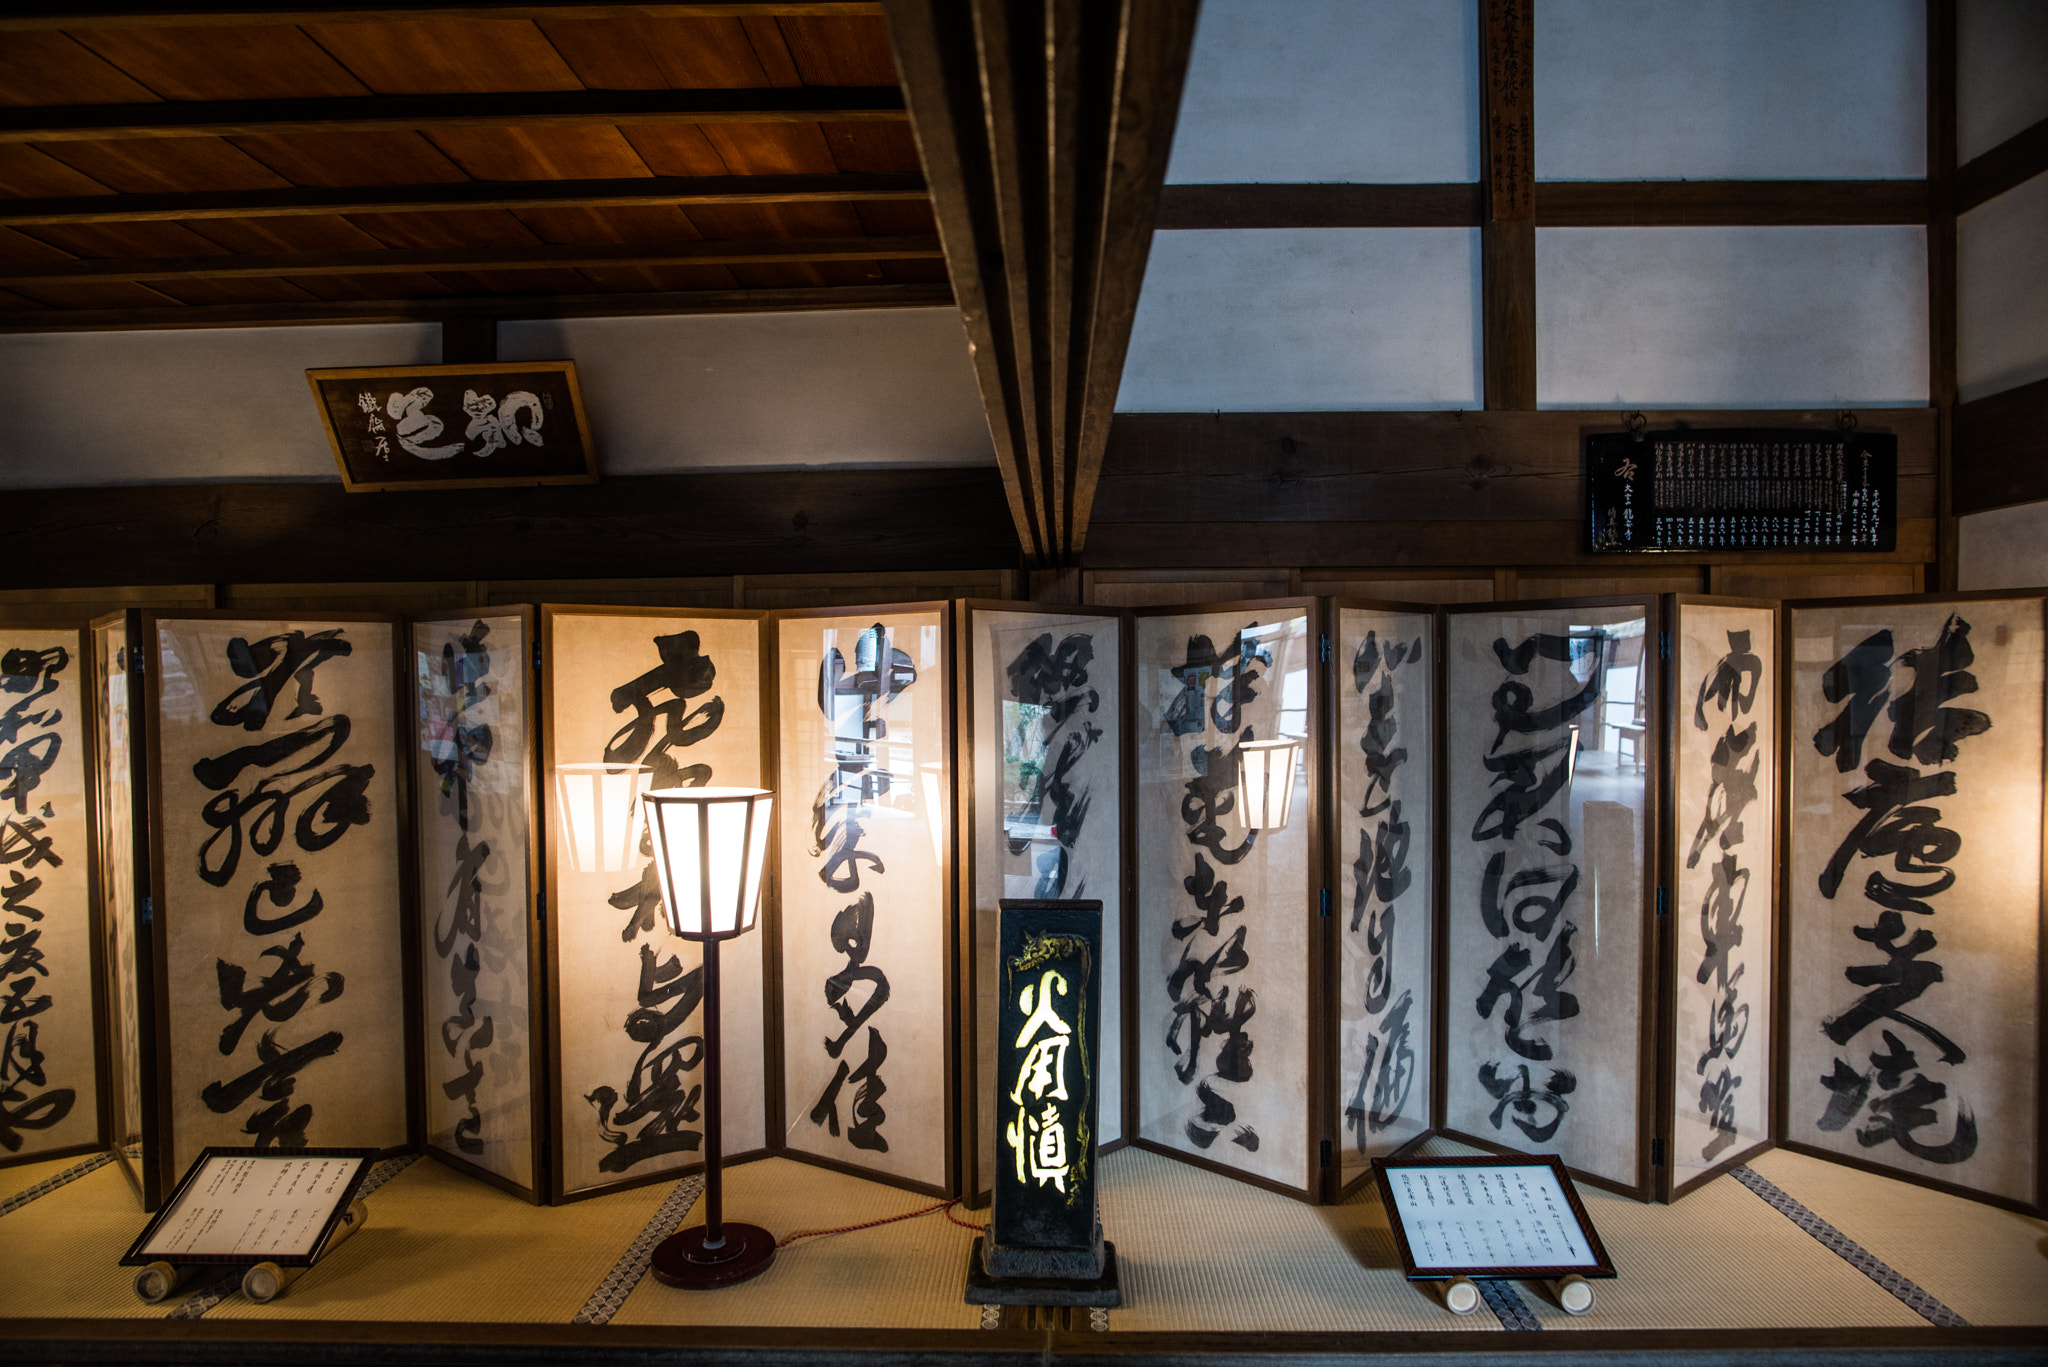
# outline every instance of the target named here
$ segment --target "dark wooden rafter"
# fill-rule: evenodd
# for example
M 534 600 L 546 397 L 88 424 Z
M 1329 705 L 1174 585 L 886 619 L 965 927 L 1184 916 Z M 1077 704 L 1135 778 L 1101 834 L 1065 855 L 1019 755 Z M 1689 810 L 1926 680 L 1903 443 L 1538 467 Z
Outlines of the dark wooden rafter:
M 1939 415 L 1938 476 L 1938 539 L 1933 589 L 1952 592 L 1958 584 L 1958 527 L 1953 508 L 1955 411 L 1958 394 L 1957 217 L 1954 192 L 1957 167 L 1958 89 L 1957 0 L 1925 0 L 1926 60 L 1927 263 L 1929 401 Z
M 1954 417 L 1952 511 L 1959 516 L 2048 498 L 2048 378 L 1956 405 Z
M 1154 226 L 1196 20 L 1197 0 L 885 0 L 884 9 L 1012 513 L 1025 554 L 1038 566 L 1073 565 L 1083 544 Z
M 315 7 L 254 3 L 227 3 L 201 8 L 178 4 L 81 5 L 19 4 L 0 15 L 0 33 L 145 27 L 241 27 L 368 22 L 478 20 L 705 19 L 709 18 L 862 17 L 880 14 L 880 0 L 704 0 L 698 3 L 532 3 L 528 0 L 474 0 L 466 4 L 414 4 L 399 13 L 385 3 Z
M 340 97 L 75 106 L 34 106 L 0 109 L 0 144 L 153 138 L 260 136 L 313 133 L 380 132 L 511 126 L 536 126 L 898 121 L 905 117 L 900 91 L 886 87 L 819 87 L 753 89 L 587 90 L 502 93 Z
M 175 280 L 406 274 L 437 271 L 563 269 L 615 266 L 717 266 L 859 261 L 943 259 L 936 236 L 837 238 L 836 239 L 692 240 L 670 243 L 612 243 L 592 245 L 534 245 L 504 248 L 410 249 L 262 254 L 226 253 L 140 260 L 102 259 L 0 262 L 0 283 Z
M 364 213 L 386 214 L 467 210 L 510 210 L 569 207 L 599 208 L 925 200 L 926 192 L 922 175 L 887 173 L 816 173 L 812 174 L 656 177 L 514 182 L 471 181 L 445 184 L 69 196 L 61 198 L 0 200 L 0 226 L 319 216 Z
M 1483 218 L 1481 223 L 1482 295 L 1482 373 L 1485 406 L 1490 409 L 1534 409 L 1536 402 L 1535 290 L 1535 209 L 1533 86 L 1533 0 L 1476 0 L 1480 8 L 1480 73 Z
M 1957 213 L 1964 213 L 2038 175 L 2048 172 L 2048 120 L 2044 118 L 1957 168 L 1954 174 L 1954 206 Z

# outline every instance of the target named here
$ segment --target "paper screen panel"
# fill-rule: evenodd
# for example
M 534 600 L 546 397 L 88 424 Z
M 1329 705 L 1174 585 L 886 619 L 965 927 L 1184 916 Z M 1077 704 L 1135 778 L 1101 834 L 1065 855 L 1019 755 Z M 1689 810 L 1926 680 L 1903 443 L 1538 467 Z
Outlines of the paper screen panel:
M 1772 1008 L 1778 770 L 1776 614 L 1771 609 L 1681 603 L 1675 624 L 1676 707 L 1672 783 L 1675 886 L 1673 901 L 1675 1028 L 1672 1165 L 1676 1185 L 1769 1139 L 1771 1115 Z
M 1135 963 L 1139 1138 L 1303 1192 L 1310 1186 L 1309 962 L 1308 902 L 1316 880 L 1310 841 L 1313 746 L 1303 746 L 1285 828 L 1250 833 L 1240 824 L 1236 787 L 1242 743 L 1308 735 L 1313 644 L 1306 612 L 1290 606 L 1138 618 L 1135 641 L 1138 897 Z
M 1335 891 L 1340 1011 L 1338 1068 L 1341 1180 L 1347 1185 L 1369 1170 L 1371 1157 L 1387 1155 L 1429 1129 L 1430 1107 L 1434 893 L 1434 615 L 1342 607 L 1335 661 L 1338 729 L 1335 827 L 1340 873 Z
M 949 658 L 942 612 L 886 610 L 863 616 L 790 618 L 779 621 L 781 907 L 786 1145 L 793 1149 L 936 1190 L 947 1183 L 950 934 L 946 852 L 951 837 L 948 770 Z
M 533 1161 L 534 1116 L 530 850 L 532 774 L 528 680 L 531 651 L 526 620 L 514 612 L 413 624 L 410 629 L 416 725 L 412 757 L 417 829 L 423 1006 L 424 1130 L 427 1143 L 530 1191 L 536 1183 Z
M 648 766 L 650 786 L 761 786 L 760 627 L 754 617 L 674 616 L 555 608 L 548 610 L 550 760 L 559 768 L 547 778 L 547 836 L 554 890 L 558 1072 L 554 1082 L 562 1190 L 571 1194 L 702 1165 L 702 947 L 669 932 L 637 803 L 624 840 L 601 842 L 612 852 L 611 867 L 580 867 L 565 834 L 559 766 L 605 763 Z M 722 947 L 720 1035 L 724 1150 L 729 1156 L 758 1150 L 766 1144 L 762 970 L 767 936 L 752 933 Z
M 1445 981 L 1445 1126 L 1518 1152 L 1557 1153 L 1575 1171 L 1633 1189 L 1638 1184 L 1644 1001 L 1646 819 L 1654 781 L 1655 747 L 1639 739 L 1631 750 L 1621 731 L 1647 731 L 1654 691 L 1646 605 L 1452 612 L 1446 625 L 1447 921 Z
M 1785 1135 L 1788 1141 L 2026 1204 L 2036 1203 L 2036 1147 L 2040 1142 L 2038 1031 L 2041 896 L 2043 615 L 2041 598 L 1855 605 L 1791 609 L 1792 691 L 1788 745 L 1794 816 L 1789 840 Z
M 975 1100 L 983 1186 L 997 1151 L 994 1078 L 999 979 L 999 903 L 1002 899 L 1093 899 L 1102 901 L 1101 1023 L 1097 1134 L 1102 1145 L 1122 1139 L 1121 893 L 1122 865 L 1120 618 L 979 609 L 970 614 L 974 668 L 970 728 L 974 753 L 974 939 L 978 1060 Z
M 163 874 L 158 917 L 165 943 L 168 1038 L 172 1169 L 181 1173 L 207 1145 L 398 1147 L 408 1142 L 403 926 L 399 872 L 401 829 L 396 787 L 394 629 L 383 621 L 164 618 L 156 622 L 156 835 Z
M 87 742 L 89 663 L 76 630 L 0 626 L 0 1024 L 0 1162 L 18 1161 L 93 1144 L 103 1137 L 99 1104 Z

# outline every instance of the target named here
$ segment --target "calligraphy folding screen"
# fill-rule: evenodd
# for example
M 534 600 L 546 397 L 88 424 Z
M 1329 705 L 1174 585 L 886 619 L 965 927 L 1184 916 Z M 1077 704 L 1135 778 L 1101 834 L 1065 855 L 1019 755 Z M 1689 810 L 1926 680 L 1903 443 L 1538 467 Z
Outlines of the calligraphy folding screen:
M 1316 1068 L 1320 967 L 1315 954 L 1322 860 L 1314 806 L 1317 729 L 1315 599 L 1295 599 L 1139 614 L 1135 622 L 1132 723 L 1136 766 L 1137 927 L 1129 971 L 1136 997 L 1137 1140 L 1143 1144 L 1290 1193 L 1313 1198 L 1320 1184 Z M 1285 825 L 1252 831 L 1244 826 L 1237 784 L 1247 745 L 1300 740 Z
M 1652 601 L 1593 600 L 1445 609 L 1446 928 L 1441 986 L 1445 1025 L 1441 1080 L 1445 1128 L 1459 1137 L 1506 1151 L 1556 1153 L 1582 1178 L 1647 1200 L 1650 1193 L 1654 882 L 1648 860 L 1654 841 L 1656 665 L 1657 604 Z
M 409 625 L 413 731 L 411 735 L 422 986 L 423 1130 L 426 1144 L 446 1160 L 532 1199 L 539 1196 L 539 999 L 535 957 L 534 877 L 535 765 L 530 679 L 533 635 L 530 609 L 498 609 L 413 620 Z
M 98 940 L 88 778 L 91 768 L 90 655 L 85 634 L 76 629 L 0 624 L 0 1164 L 76 1153 L 105 1143 L 100 1077 Z
M 149 1156 L 157 1152 L 154 1055 L 142 1046 L 141 1021 L 154 1018 L 154 985 L 146 924 L 137 919 L 149 864 L 147 812 L 138 803 L 147 789 L 146 758 L 139 725 L 146 705 L 140 649 L 140 613 L 132 610 L 94 620 L 91 627 L 94 744 L 99 838 L 97 842 L 106 1033 L 108 1140 L 147 1210 L 156 1210 L 162 1195 L 159 1167 Z
M 781 921 L 780 928 L 784 1144 L 789 1153 L 943 1195 L 955 1186 L 949 1131 L 956 1101 L 951 1082 L 954 963 L 951 866 L 950 607 L 943 603 L 779 614 L 776 620 Z
M 1791 687 L 1787 742 L 1792 812 L 1787 850 L 1785 1000 L 1780 1132 L 1787 1146 L 2008 1205 L 2037 1210 L 2041 1204 L 2042 962 L 2043 598 L 1988 595 L 1944 600 L 1870 600 L 1787 605 Z
M 1336 603 L 1331 666 L 1335 672 L 1334 853 L 1338 867 L 1330 925 L 1338 946 L 1330 958 L 1337 976 L 1332 1054 L 1340 1125 L 1336 1189 L 1339 1193 L 1370 1175 L 1370 1158 L 1391 1154 L 1428 1133 L 1431 1123 L 1434 910 L 1436 884 L 1434 850 L 1436 616 L 1433 609 Z
M 963 606 L 966 669 L 962 739 L 972 780 L 964 833 L 971 913 L 972 1055 L 967 1071 L 972 1143 L 968 1190 L 986 1191 L 998 1141 L 993 1081 L 997 1050 L 999 903 L 1000 899 L 1101 900 L 1101 1022 L 1098 1142 L 1110 1147 L 1123 1139 L 1121 944 L 1123 922 L 1122 655 L 1126 627 L 1120 616 L 1053 612 L 970 603 Z
M 400 804 L 406 755 L 397 740 L 396 698 L 402 696 L 395 625 L 388 619 L 338 616 L 298 621 L 193 614 L 144 618 L 151 717 L 152 849 L 156 895 L 156 1030 L 168 1182 L 206 1146 L 398 1148 L 412 1141 L 404 954 L 410 931 L 401 861 L 408 823 Z
M 1669 888 L 1666 981 L 1669 1107 L 1661 1127 L 1671 1138 L 1668 1163 L 1659 1173 L 1661 1196 L 1672 1200 L 1770 1145 L 1772 1137 L 1772 1023 L 1775 964 L 1776 854 L 1779 727 L 1778 612 L 1771 602 L 1677 596 L 1669 602 L 1671 764 L 1664 883 Z
M 549 960 L 555 1019 L 556 1198 L 580 1197 L 697 1168 L 703 1161 L 702 1071 L 705 1045 L 701 946 L 669 932 L 637 794 L 666 787 L 763 787 L 761 627 L 757 613 L 550 606 L 542 609 L 547 727 L 547 847 L 553 923 Z M 737 1159 L 766 1148 L 764 1032 L 766 933 L 731 943 L 720 958 L 724 1153 Z

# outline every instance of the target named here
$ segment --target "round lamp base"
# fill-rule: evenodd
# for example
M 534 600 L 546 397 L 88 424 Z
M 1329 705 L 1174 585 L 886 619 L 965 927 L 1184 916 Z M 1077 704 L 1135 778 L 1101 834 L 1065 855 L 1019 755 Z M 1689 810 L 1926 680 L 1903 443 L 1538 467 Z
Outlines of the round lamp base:
M 722 1224 L 722 1247 L 705 1248 L 706 1227 L 698 1226 L 676 1233 L 657 1246 L 652 1256 L 651 1271 L 663 1284 L 689 1289 L 705 1289 L 732 1285 L 759 1275 L 772 1264 L 776 1250 L 775 1238 L 761 1227 L 727 1221 Z

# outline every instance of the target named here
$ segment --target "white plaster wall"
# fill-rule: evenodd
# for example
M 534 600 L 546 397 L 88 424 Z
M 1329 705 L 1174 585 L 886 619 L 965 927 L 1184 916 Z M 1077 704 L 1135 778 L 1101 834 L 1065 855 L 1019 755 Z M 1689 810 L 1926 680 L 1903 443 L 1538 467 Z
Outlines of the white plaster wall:
M 570 358 L 578 362 L 602 473 L 621 474 L 697 468 L 823 464 L 960 464 L 993 461 L 992 448 L 956 311 L 928 309 L 512 323 L 500 327 L 504 360 Z M 439 327 L 414 325 L 0 335 L 0 410 L 8 415 L 8 439 L 0 451 L 0 489 L 191 481 L 338 480 L 333 458 L 305 378 L 305 369 L 439 363 Z
M 1359 408 L 1418 409 L 1477 407 L 1479 402 L 1479 242 L 1476 228 L 1162 231 L 1154 239 L 1117 407 L 1121 411 L 1286 411 Z
M 1167 175 L 1168 183 L 1420 182 L 1471 181 L 1478 177 L 1477 5 L 1455 0 L 1206 0 L 1202 7 Z
M 2048 173 L 2034 178 L 1959 217 L 1957 232 L 1958 388 L 1964 402 L 2048 376 Z
M 1763 407 L 1912 405 L 1926 402 L 1928 387 L 1925 231 L 1914 227 L 1543 229 L 1536 233 L 1538 396 L 1541 407 Z
M 1958 588 L 1963 591 L 2048 587 L 2048 500 L 1969 515 L 1959 519 L 1958 566 Z
M 1958 156 L 1965 162 L 2048 116 L 2048 4 L 2040 0 L 1961 0 L 1958 13 Z
M 1925 25 L 1923 0 L 1543 0 L 1535 6 L 1535 145 L 1539 180 L 1919 178 L 1925 169 Z

